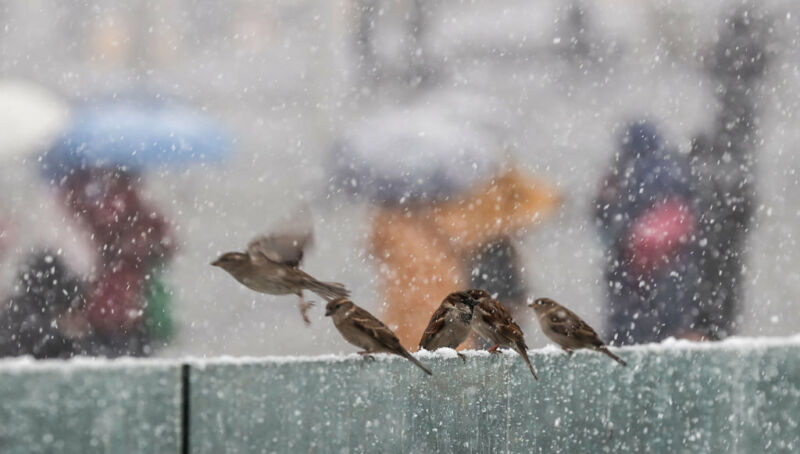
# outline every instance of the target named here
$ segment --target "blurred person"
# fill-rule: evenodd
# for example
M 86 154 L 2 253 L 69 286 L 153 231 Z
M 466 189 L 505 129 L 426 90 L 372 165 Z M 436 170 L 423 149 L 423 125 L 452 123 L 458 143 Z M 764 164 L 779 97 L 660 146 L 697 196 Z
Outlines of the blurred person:
M 397 326 L 396 332 L 404 345 L 412 345 L 420 337 L 437 303 L 455 289 L 484 288 L 508 305 L 513 312 L 524 306 L 528 291 L 523 280 L 515 240 L 537 221 L 546 218 L 556 207 L 556 199 L 553 188 L 517 170 L 510 170 L 484 182 L 475 182 L 474 188 L 462 194 L 454 194 L 450 200 L 413 207 L 374 206 L 370 249 L 377 260 L 386 304 L 385 319 L 391 326 Z
M 613 342 L 624 344 L 657 342 L 671 336 L 695 339 L 707 338 L 710 333 L 699 292 L 700 271 L 698 246 L 696 239 L 698 215 L 695 211 L 688 158 L 666 147 L 652 122 L 638 121 L 629 125 L 622 135 L 619 152 L 615 155 L 611 170 L 604 179 L 595 203 L 595 215 L 605 249 L 605 274 L 609 308 L 607 321 Z
M 106 347 L 104 356 L 141 356 L 149 354 L 153 340 L 169 338 L 172 326 L 169 310 L 169 294 L 162 280 L 162 274 L 175 249 L 166 222 L 160 213 L 140 198 L 140 179 L 134 174 L 110 167 L 91 167 L 86 169 L 77 169 L 66 176 L 60 192 L 70 213 L 90 232 L 97 258 L 97 273 L 88 283 L 86 301 L 87 317 L 100 343 Z
M 691 154 L 693 184 L 695 188 L 699 221 L 701 289 L 708 319 L 709 335 L 716 340 L 735 334 L 739 309 L 742 303 L 747 240 L 753 224 L 756 201 L 755 153 L 760 142 L 758 128 L 758 84 L 765 72 L 768 56 L 766 46 L 768 29 L 763 19 L 752 11 L 741 9 L 732 14 L 723 24 L 719 40 L 711 55 L 708 71 L 716 82 L 715 91 L 720 107 L 711 132 L 694 138 Z
M 50 251 L 39 251 L 31 254 L 20 271 L 14 287 L 14 293 L 3 302 L 0 311 L 0 357 L 30 355 L 37 359 L 60 358 L 67 358 L 80 354 L 91 354 L 96 343 L 92 339 L 91 328 L 84 312 L 85 294 L 83 283 L 69 272 L 61 257 Z
M 495 295 L 513 311 L 522 310 L 528 291 L 523 278 L 517 242 L 534 224 L 548 217 L 558 205 L 558 198 L 552 186 L 524 172 L 512 164 L 504 164 L 505 131 L 500 107 L 482 97 L 461 93 L 440 93 L 417 100 L 402 108 L 376 113 L 346 132 L 335 148 L 331 164 L 337 184 L 343 190 L 363 199 L 372 207 L 370 250 L 376 261 L 385 303 L 383 318 L 407 348 L 415 347 L 432 314 L 442 300 L 453 291 L 479 287 Z M 484 118 L 475 112 L 487 112 Z

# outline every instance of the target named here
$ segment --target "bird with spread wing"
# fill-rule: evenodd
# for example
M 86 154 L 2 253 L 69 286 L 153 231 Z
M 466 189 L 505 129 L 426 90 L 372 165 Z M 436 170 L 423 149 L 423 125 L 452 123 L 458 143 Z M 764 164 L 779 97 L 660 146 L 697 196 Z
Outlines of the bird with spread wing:
M 269 234 L 256 237 L 248 245 L 246 252 L 230 252 L 223 254 L 211 264 L 225 270 L 239 282 L 252 290 L 262 293 L 274 295 L 296 294 L 299 298 L 298 304 L 304 323 L 310 324 L 307 312 L 314 304 L 303 299 L 303 291 L 308 289 L 328 301 L 338 298 L 346 297 L 350 294 L 341 283 L 319 281 L 299 268 L 305 250 L 312 242 L 311 229 L 293 232 Z

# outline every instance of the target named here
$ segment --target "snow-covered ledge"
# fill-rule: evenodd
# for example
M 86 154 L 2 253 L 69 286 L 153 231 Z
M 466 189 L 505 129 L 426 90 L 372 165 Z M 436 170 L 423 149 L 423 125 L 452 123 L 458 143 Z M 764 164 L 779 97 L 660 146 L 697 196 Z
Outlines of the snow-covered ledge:
M 82 452 L 104 451 L 149 452 L 454 452 L 784 452 L 800 450 L 800 336 L 790 338 L 732 339 L 724 342 L 700 344 L 676 341 L 617 349 L 630 366 L 622 367 L 599 353 L 581 352 L 570 358 L 553 347 L 530 352 L 540 378 L 535 382 L 517 354 L 490 355 L 484 352 L 468 352 L 464 363 L 451 350 L 418 355 L 435 373 L 429 378 L 405 360 L 380 355 L 371 363 L 355 355 L 338 356 L 194 359 L 178 361 L 86 360 L 35 363 L 23 360 L 0 361 L 0 444 L 5 452 L 55 452 Z

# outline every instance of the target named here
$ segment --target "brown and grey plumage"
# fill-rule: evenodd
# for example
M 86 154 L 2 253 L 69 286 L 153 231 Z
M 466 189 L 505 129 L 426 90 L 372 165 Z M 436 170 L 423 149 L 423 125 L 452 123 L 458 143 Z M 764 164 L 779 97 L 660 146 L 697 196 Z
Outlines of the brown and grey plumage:
M 536 314 L 544 334 L 571 355 L 574 350 L 586 348 L 602 352 L 625 367 L 626 362 L 608 350 L 606 346 L 591 326 L 574 313 L 553 300 L 548 298 L 540 298 L 529 304 Z
M 480 302 L 475 308 L 471 324 L 472 329 L 481 337 L 494 345 L 488 350 L 494 354 L 499 347 L 511 348 L 519 353 L 528 366 L 534 378 L 538 380 L 535 370 L 527 354 L 527 348 L 522 331 L 514 321 L 507 309 L 498 301 L 492 298 L 489 293 L 481 289 L 468 290 L 468 294 Z
M 305 248 L 311 241 L 311 233 L 289 233 L 260 236 L 249 243 L 246 253 L 230 252 L 223 254 L 211 264 L 225 270 L 246 287 L 258 292 L 275 295 L 296 294 L 299 298 L 299 308 L 305 324 L 311 324 L 306 312 L 313 305 L 303 299 L 303 290 L 310 290 L 328 301 L 335 298 L 346 297 L 349 293 L 342 284 L 320 281 L 299 269 Z
M 389 353 L 401 356 L 412 362 L 427 374 L 432 375 L 431 371 L 423 365 L 403 347 L 397 337 L 386 325 L 362 308 L 356 305 L 350 300 L 346 298 L 337 298 L 327 303 L 325 316 L 332 316 L 334 324 L 346 341 L 364 350 L 358 353 L 367 357 L 372 353 Z
M 441 348 L 456 348 L 465 341 L 471 330 L 471 324 L 474 308 L 479 302 L 464 291 L 460 291 L 449 294 L 434 313 L 419 343 L 419 347 L 431 351 Z M 464 360 L 464 356 L 459 353 L 459 357 Z

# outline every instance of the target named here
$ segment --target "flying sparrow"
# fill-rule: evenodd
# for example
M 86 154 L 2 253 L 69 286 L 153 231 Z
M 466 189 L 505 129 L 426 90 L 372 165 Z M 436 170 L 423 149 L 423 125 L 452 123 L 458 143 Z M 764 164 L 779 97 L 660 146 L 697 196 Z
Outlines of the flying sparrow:
M 507 309 L 498 301 L 492 298 L 489 293 L 481 289 L 467 290 L 468 295 L 480 302 L 475 308 L 471 324 L 472 329 L 482 338 L 494 344 L 488 351 L 496 354 L 499 347 L 511 348 L 519 353 L 527 364 L 534 378 L 539 379 L 527 354 L 527 349 L 521 329 L 513 320 Z
M 539 298 L 529 305 L 535 311 L 543 332 L 548 338 L 556 343 L 571 356 L 574 350 L 585 348 L 600 351 L 624 366 L 626 362 L 610 352 L 592 328 L 577 315 L 553 300 L 548 298 Z
M 402 346 L 398 338 L 386 325 L 362 308 L 356 305 L 350 300 L 346 298 L 337 298 L 327 302 L 325 316 L 331 316 L 337 329 L 348 342 L 364 350 L 358 353 L 366 358 L 371 358 L 371 353 L 389 353 L 401 356 L 412 362 L 427 374 L 432 375 L 431 371 L 423 365 Z
M 419 344 L 420 348 L 432 351 L 443 347 L 455 349 L 466 339 L 471 330 L 470 326 L 473 315 L 473 309 L 479 302 L 464 291 L 458 291 L 450 294 L 444 299 L 439 307 L 433 314 Z M 458 352 L 460 358 L 465 362 L 465 356 Z
M 296 294 L 299 298 L 298 304 L 304 323 L 311 324 L 306 312 L 314 303 L 304 301 L 303 290 L 309 290 L 329 301 L 336 298 L 346 297 L 350 294 L 341 283 L 321 282 L 298 268 L 305 248 L 311 240 L 311 233 L 291 233 L 260 236 L 256 238 L 248 245 L 246 253 L 234 252 L 227 252 L 210 264 L 225 270 L 246 287 L 261 293 L 276 295 Z

